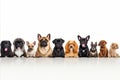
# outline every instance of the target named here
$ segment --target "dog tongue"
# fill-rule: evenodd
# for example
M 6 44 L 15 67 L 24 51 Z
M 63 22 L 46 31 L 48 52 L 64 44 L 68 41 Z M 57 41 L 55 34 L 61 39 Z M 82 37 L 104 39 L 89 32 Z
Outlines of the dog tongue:
M 82 47 L 85 47 L 85 44 L 82 44 Z
M 6 48 L 3 50 L 7 51 L 9 49 Z

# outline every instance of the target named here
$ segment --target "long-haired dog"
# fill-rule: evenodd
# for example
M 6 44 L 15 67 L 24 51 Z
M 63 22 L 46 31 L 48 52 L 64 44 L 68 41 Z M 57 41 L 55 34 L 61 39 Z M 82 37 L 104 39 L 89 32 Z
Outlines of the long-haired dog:
M 73 57 L 77 58 L 78 56 L 78 44 L 74 41 L 71 40 L 67 42 L 65 46 L 65 57 L 67 58 L 71 57 L 69 58 Z
M 108 50 L 106 46 L 107 42 L 105 40 L 101 40 L 98 45 L 100 46 L 99 58 L 100 57 L 108 57 Z
M 37 37 L 38 37 L 38 46 L 37 51 L 35 56 L 38 57 L 51 57 L 52 55 L 52 49 L 50 45 L 50 37 L 51 37 L 49 33 L 46 37 L 42 37 L 39 33 Z
M 108 52 L 108 57 L 119 57 L 119 55 L 116 51 L 119 47 L 117 43 L 113 43 L 110 45 L 109 54 Z

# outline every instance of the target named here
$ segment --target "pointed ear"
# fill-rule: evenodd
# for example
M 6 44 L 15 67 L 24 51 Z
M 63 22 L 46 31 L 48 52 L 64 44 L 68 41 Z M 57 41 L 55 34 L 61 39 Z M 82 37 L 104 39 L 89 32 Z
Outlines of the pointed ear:
M 77 36 L 79 41 L 81 40 L 81 36 L 79 35 Z
M 89 35 L 86 37 L 87 41 L 90 39 L 90 35 Z
M 51 42 L 55 43 L 56 39 L 55 39 Z
M 36 41 L 34 41 L 33 44 L 36 45 Z
M 95 42 L 96 47 L 97 46 L 97 42 Z
M 93 46 L 93 42 L 91 42 L 91 46 Z
M 40 40 L 42 36 L 39 34 L 37 36 L 38 40 Z
M 30 42 L 26 41 L 26 44 L 29 45 L 29 43 Z
M 47 36 L 49 40 L 51 39 L 51 35 L 49 33 Z

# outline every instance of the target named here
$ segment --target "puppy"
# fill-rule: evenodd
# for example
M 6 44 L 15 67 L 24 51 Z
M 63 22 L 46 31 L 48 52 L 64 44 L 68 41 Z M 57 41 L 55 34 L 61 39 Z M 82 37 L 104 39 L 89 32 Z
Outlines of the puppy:
M 76 42 L 71 40 L 69 41 L 68 41 L 65 47 L 66 52 L 65 50 L 65 56 L 66 58 L 73 57 L 77 58 L 78 56 L 78 46 Z
M 96 41 L 94 45 L 92 41 L 91 43 L 90 53 L 90 57 L 98 57 L 97 47 L 97 43 Z
M 78 39 L 80 43 L 78 55 L 80 57 L 89 57 L 90 52 L 89 51 L 88 45 L 87 44 L 90 38 L 89 34 L 86 38 L 82 38 L 79 34 L 78 36 Z
M 21 56 L 26 57 L 26 52 L 24 47 L 25 43 L 25 42 L 22 38 L 18 38 L 16 39 L 15 39 L 13 43 L 14 47 L 14 55 L 17 57 L 23 57 Z
M 100 57 L 108 57 L 108 50 L 106 46 L 107 42 L 105 40 L 101 40 L 98 45 L 100 46 L 99 58 Z
M 9 40 L 5 40 L 1 42 L 1 57 L 13 57 L 14 55 L 12 52 L 11 46 L 11 42 Z
M 52 56 L 55 57 L 64 57 L 64 50 L 63 46 L 64 40 L 61 38 L 57 38 L 59 39 L 55 39 L 53 40 L 53 44 L 55 44 L 55 46 L 53 50 Z
M 116 51 L 119 47 L 117 43 L 112 43 L 109 50 L 108 57 L 119 57 L 119 55 Z
M 27 54 L 26 52 L 27 57 L 35 57 L 35 53 L 36 53 L 34 49 L 34 47 L 36 44 L 35 40 L 33 43 L 29 43 L 27 40 L 26 43 L 28 47 Z
M 50 37 L 51 37 L 49 33 L 46 37 L 42 37 L 39 33 L 38 35 L 38 47 L 36 53 L 36 55 L 34 56 L 39 57 L 51 57 L 52 55 L 52 50 L 50 46 Z

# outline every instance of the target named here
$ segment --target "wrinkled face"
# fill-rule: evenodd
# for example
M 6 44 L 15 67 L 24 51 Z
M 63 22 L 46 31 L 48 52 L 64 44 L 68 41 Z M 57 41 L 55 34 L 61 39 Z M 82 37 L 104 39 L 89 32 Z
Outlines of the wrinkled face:
M 19 39 L 15 41 L 14 44 L 15 48 L 18 49 L 18 48 L 22 49 L 24 46 L 25 42 L 23 40 Z
M 103 47 L 108 43 L 104 40 L 101 40 L 98 45 L 102 47 Z
M 11 42 L 9 41 L 2 41 L 1 43 L 1 47 L 6 53 L 11 47 Z
M 119 47 L 117 43 L 112 43 L 111 46 L 112 49 L 118 49 Z
M 97 49 L 97 41 L 94 45 L 92 41 L 91 43 L 91 51 L 95 52 Z
M 53 42 L 55 45 L 55 47 L 60 48 L 61 48 L 64 42 L 64 40 L 60 38 L 61 39 L 54 39 Z
M 78 39 L 80 43 L 80 44 L 83 48 L 86 47 L 90 37 L 89 34 L 86 38 L 82 38 L 82 37 L 78 35 Z

